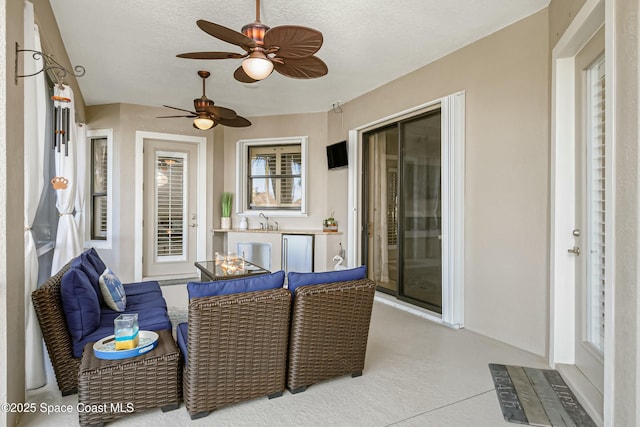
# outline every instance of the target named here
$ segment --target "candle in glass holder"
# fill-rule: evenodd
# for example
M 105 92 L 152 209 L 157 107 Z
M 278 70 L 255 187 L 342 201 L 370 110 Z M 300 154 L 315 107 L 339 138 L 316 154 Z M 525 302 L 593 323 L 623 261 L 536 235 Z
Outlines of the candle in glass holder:
M 137 348 L 139 344 L 139 336 L 138 315 L 137 313 L 130 314 L 120 314 L 114 321 L 115 349 L 118 350 L 125 350 Z

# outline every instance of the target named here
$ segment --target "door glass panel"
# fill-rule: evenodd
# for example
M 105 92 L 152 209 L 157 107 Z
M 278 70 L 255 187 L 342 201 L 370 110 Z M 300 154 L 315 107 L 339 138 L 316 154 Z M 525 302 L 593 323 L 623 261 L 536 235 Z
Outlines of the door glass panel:
M 185 159 L 177 156 L 159 154 L 156 158 L 155 184 L 156 192 L 156 258 L 167 260 L 183 259 L 186 253 L 185 204 Z
M 431 310 L 442 314 L 442 257 L 441 186 L 441 114 L 438 110 L 427 115 L 401 124 L 400 131 L 401 162 L 402 180 L 401 186 L 402 202 L 401 235 L 402 283 L 400 295 L 425 303 Z
M 367 220 L 368 226 L 367 230 L 369 278 L 376 282 L 380 290 L 395 294 L 397 290 L 398 264 L 398 171 L 398 133 L 397 126 L 371 134 L 367 139 L 368 149 L 367 181 L 368 185 L 367 211 L 369 212 Z
M 604 350 L 604 315 L 605 293 L 605 220 L 606 208 L 605 185 L 605 93 L 604 56 L 587 70 L 587 104 L 588 108 L 587 123 L 587 195 L 587 272 L 586 276 L 587 298 L 587 340 L 602 354 Z

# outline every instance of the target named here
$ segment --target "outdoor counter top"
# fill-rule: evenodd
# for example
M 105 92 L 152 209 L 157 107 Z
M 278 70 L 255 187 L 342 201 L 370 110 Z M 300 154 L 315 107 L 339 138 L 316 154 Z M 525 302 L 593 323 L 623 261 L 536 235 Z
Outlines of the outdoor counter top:
M 283 229 L 275 230 L 253 229 L 220 229 L 218 228 L 213 230 L 214 232 L 219 233 L 227 233 L 231 232 L 246 233 L 255 233 L 262 234 L 266 233 L 273 234 L 302 234 L 325 235 L 339 235 L 344 234 L 340 231 L 331 231 L 331 232 L 320 230 L 295 230 Z

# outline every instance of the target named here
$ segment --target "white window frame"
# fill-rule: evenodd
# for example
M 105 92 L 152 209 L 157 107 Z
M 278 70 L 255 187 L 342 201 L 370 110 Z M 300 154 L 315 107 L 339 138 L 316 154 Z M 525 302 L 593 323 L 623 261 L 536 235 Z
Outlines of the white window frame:
M 100 129 L 98 130 L 87 130 L 87 137 L 86 142 L 89 146 L 86 161 L 90 171 L 87 175 L 88 182 L 87 189 L 86 200 L 90 201 L 92 188 L 91 184 L 93 177 L 93 166 L 91 145 L 93 139 L 107 138 L 107 226 L 106 239 L 95 240 L 91 240 L 91 226 L 93 219 L 92 202 L 85 203 L 85 210 L 84 214 L 85 220 L 84 224 L 85 248 L 93 247 L 97 249 L 112 249 L 113 211 L 113 159 L 114 155 L 113 144 L 113 129 Z
M 261 213 L 270 216 L 304 217 L 308 216 L 308 196 L 307 192 L 308 166 L 307 156 L 308 148 L 308 136 L 299 136 L 297 137 L 272 138 L 240 140 L 236 142 L 236 214 L 244 216 L 257 216 Z M 249 148 L 256 146 L 272 146 L 274 145 L 300 145 L 302 162 L 301 173 L 302 201 L 299 209 L 250 209 L 248 197 L 249 159 Z

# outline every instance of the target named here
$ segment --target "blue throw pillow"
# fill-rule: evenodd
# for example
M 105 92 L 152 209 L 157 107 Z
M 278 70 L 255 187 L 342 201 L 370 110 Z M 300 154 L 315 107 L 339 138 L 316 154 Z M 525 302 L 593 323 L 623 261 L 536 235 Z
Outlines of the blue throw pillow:
M 105 302 L 108 307 L 115 311 L 121 312 L 125 310 L 126 306 L 126 296 L 124 287 L 122 283 L 114 273 L 107 267 L 99 277 L 100 287 Z
M 61 285 L 61 298 L 69 333 L 74 340 L 80 340 L 93 332 L 99 327 L 101 313 L 98 297 L 86 274 L 78 268 L 71 268 L 62 276 Z
M 283 288 L 285 274 L 283 270 L 269 274 L 265 274 L 235 279 L 212 281 L 214 282 L 191 282 L 187 284 L 187 288 L 189 295 L 189 299 L 203 297 L 225 295 L 246 292 Z
M 95 269 L 98 273 L 103 272 L 106 268 L 106 266 L 95 249 L 95 248 L 92 247 L 83 253 L 91 263 Z
M 89 260 L 88 253 L 84 252 L 79 256 L 74 259 L 71 264 L 71 268 L 79 268 L 86 274 L 95 290 L 100 304 L 103 305 L 104 301 L 100 288 L 99 279 L 100 274 L 104 269 L 97 271 Z
M 295 289 L 300 286 L 322 284 L 345 281 L 365 279 L 367 273 L 366 266 L 362 266 L 351 269 L 314 273 L 306 273 L 288 272 L 288 288 L 295 296 Z

